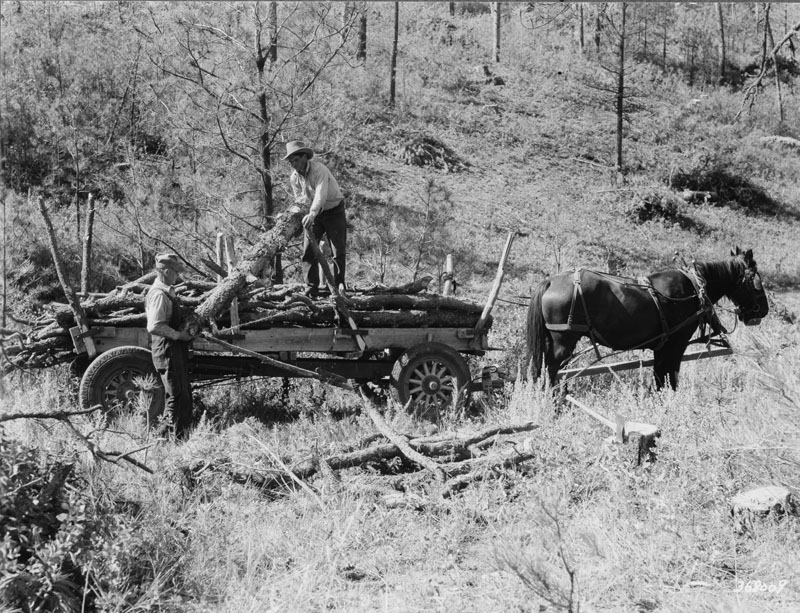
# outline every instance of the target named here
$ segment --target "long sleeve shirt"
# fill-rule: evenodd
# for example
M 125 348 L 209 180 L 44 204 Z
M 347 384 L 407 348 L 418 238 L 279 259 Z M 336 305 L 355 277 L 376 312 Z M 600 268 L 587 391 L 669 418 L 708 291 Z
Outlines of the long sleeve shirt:
M 308 162 L 305 174 L 301 175 L 294 170 L 289 178 L 296 204 L 309 207 L 309 212 L 316 217 L 321 211 L 331 209 L 339 205 L 344 197 L 342 192 L 336 180 L 325 165 L 311 158 Z
M 171 297 L 175 298 L 175 289 L 156 278 L 146 296 L 145 303 L 145 310 L 147 318 L 147 331 L 151 334 L 165 337 L 172 340 L 177 340 L 179 337 L 179 332 L 170 326 L 173 312 L 173 303 Z

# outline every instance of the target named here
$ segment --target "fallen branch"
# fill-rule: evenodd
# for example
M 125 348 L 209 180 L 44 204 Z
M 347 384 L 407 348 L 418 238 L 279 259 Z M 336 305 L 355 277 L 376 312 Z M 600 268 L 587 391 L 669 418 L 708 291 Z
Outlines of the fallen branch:
M 102 405 L 96 405 L 85 410 L 73 411 L 36 412 L 30 413 L 0 413 L 0 423 L 17 419 L 49 419 L 64 420 L 76 416 L 85 415 L 103 409 Z
M 474 456 L 474 449 L 487 447 L 498 442 L 500 436 L 520 433 L 537 429 L 539 425 L 531 422 L 505 426 L 497 426 L 466 436 L 424 437 L 407 439 L 405 435 L 393 432 L 387 425 L 387 429 L 407 444 L 406 455 L 393 441 L 322 458 L 311 456 L 292 464 L 282 461 L 291 471 L 291 475 L 284 471 L 272 469 L 250 468 L 246 470 L 234 468 L 229 458 L 201 459 L 184 468 L 183 472 L 195 479 L 209 470 L 223 473 L 237 483 L 247 484 L 268 490 L 285 487 L 296 478 L 305 481 L 319 473 L 321 460 L 333 471 L 354 468 L 377 462 L 386 461 L 402 455 L 426 469 L 420 473 L 396 475 L 384 479 L 395 479 L 394 484 L 410 478 L 421 479 L 429 473 L 441 472 L 443 477 L 454 477 L 485 468 L 517 463 L 530 459 L 529 454 L 521 454 L 513 450 L 514 456 L 499 459 L 493 455 Z M 368 444 L 386 435 L 382 432 L 362 439 L 361 444 Z M 435 455 L 449 463 L 439 464 L 429 457 Z M 426 466 L 416 460 L 420 454 L 430 466 Z M 371 410 L 378 411 L 368 404 Z
M 405 438 L 390 427 L 377 410 L 372 402 L 366 397 L 362 390 L 361 395 L 367 413 L 379 431 L 396 446 L 405 457 L 432 472 L 439 483 L 444 481 L 445 476 L 440 466 L 436 462 L 413 449 Z
M 146 465 L 129 456 L 149 448 L 154 444 L 123 452 L 113 451 L 107 451 L 100 448 L 85 435 L 81 433 L 70 420 L 71 417 L 85 415 L 103 409 L 102 405 L 96 405 L 87 409 L 78 411 L 64 411 L 0 414 L 0 423 L 16 419 L 54 419 L 62 422 L 67 425 L 74 437 L 82 443 L 94 458 L 114 464 L 124 461 L 151 474 L 155 473 Z

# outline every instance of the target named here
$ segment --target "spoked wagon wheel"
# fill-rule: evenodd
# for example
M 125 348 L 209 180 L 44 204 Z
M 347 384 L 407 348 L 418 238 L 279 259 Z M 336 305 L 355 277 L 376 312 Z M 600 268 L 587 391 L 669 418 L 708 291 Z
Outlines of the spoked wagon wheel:
M 431 342 L 417 345 L 403 353 L 395 363 L 391 373 L 392 393 L 395 399 L 405 406 L 410 402 L 410 408 L 416 416 L 426 419 L 438 419 L 440 409 L 451 404 L 462 388 L 471 381 L 469 368 L 461 354 L 445 344 Z
M 157 373 L 152 363 L 150 352 L 144 348 L 131 346 L 124 346 L 112 349 L 98 356 L 87 368 L 81 380 L 79 391 L 79 401 L 82 408 L 89 408 L 98 404 L 102 405 L 107 414 L 116 415 L 141 411 L 147 414 L 148 424 L 153 424 L 164 409 L 164 391 Z

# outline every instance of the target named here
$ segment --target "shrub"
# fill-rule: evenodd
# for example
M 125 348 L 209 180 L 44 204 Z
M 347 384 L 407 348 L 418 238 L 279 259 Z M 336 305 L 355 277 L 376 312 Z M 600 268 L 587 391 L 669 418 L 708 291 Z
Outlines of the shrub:
M 0 435 L 0 527 L 4 536 L 0 546 L 0 602 L 23 611 L 92 609 L 93 605 L 84 601 L 81 592 L 86 580 L 80 566 L 81 552 L 91 551 L 97 537 L 105 531 L 81 492 L 82 482 L 75 474 L 73 465 L 59 462 L 41 463 L 38 452 Z

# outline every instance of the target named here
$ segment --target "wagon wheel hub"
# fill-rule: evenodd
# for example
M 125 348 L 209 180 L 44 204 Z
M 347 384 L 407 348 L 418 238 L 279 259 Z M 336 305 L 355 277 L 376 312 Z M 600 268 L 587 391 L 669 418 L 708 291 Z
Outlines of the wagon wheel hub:
M 421 387 L 424 393 L 430 395 L 435 395 L 441 388 L 441 383 L 440 379 L 436 376 L 432 375 L 428 375 L 423 379 Z

